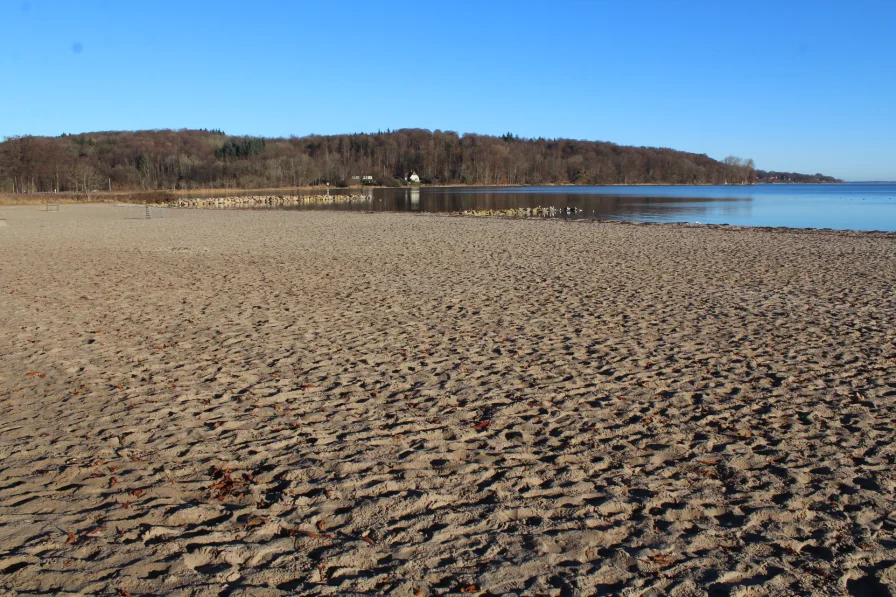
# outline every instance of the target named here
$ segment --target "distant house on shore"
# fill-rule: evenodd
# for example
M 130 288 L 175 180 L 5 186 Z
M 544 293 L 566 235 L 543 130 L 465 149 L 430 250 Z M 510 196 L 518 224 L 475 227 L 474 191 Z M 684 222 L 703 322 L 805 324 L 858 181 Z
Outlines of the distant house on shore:
M 417 173 L 412 171 L 408 177 L 407 178 L 408 181 L 412 183 L 420 183 L 420 179 Z

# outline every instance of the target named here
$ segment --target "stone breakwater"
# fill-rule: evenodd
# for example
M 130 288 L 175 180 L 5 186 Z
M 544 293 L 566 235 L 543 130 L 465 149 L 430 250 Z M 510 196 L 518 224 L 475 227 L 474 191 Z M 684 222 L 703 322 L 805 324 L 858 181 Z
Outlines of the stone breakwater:
M 539 207 L 530 208 L 491 209 L 483 210 L 465 210 L 461 212 L 456 212 L 461 215 L 486 217 L 487 216 L 499 216 L 520 218 L 531 217 L 554 217 L 566 214 L 579 214 L 584 213 L 584 210 L 574 207 L 556 208 L 552 206 L 546 207 Z
M 270 195 L 222 197 L 208 198 L 182 198 L 168 205 L 174 207 L 235 207 L 260 206 L 339 203 L 370 201 L 370 197 L 358 194 L 349 195 L 288 195 L 284 196 Z

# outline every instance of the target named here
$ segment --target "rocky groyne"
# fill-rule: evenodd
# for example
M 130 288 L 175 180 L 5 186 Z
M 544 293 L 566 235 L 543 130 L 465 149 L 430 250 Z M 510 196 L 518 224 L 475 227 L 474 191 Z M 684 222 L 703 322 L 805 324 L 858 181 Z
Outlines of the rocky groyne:
M 189 198 L 180 198 L 168 205 L 174 207 L 188 208 L 229 207 L 270 206 L 309 204 L 322 204 L 370 201 L 370 197 L 358 194 L 348 195 L 267 195 L 245 196 Z
M 547 218 L 565 215 L 572 215 L 583 214 L 584 210 L 574 207 L 556 208 L 552 206 L 546 207 L 532 207 L 500 209 L 467 210 L 460 212 L 455 212 L 459 215 L 476 216 L 484 217 L 495 216 L 512 217 L 517 218 L 538 217 Z

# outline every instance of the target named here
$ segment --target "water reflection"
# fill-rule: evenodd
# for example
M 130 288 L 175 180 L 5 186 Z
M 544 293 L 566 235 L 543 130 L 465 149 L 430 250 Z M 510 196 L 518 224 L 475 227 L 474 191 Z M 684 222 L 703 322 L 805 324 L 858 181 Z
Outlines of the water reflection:
M 544 193 L 522 191 L 497 193 L 487 189 L 434 189 L 413 187 L 400 189 L 373 189 L 373 200 L 362 205 L 348 203 L 323 206 L 327 209 L 353 211 L 358 210 L 441 213 L 460 212 L 470 210 L 499 210 L 515 208 L 555 207 L 558 211 L 558 217 L 650 221 L 695 221 L 715 210 L 732 215 L 749 213 L 751 198 L 725 198 L 721 199 L 584 194 L 579 192 L 560 192 Z M 320 209 L 321 206 L 295 205 L 284 209 Z
M 678 186 L 582 187 L 420 187 L 390 189 L 366 187 L 362 192 L 372 200 L 362 202 L 285 206 L 277 209 L 317 209 L 446 213 L 474 210 L 500 210 L 518 208 L 552 207 L 559 211 L 557 217 L 662 222 L 692 222 L 754 226 L 786 226 L 790 227 L 896 231 L 896 183 L 852 183 L 835 185 Z M 289 191 L 289 194 L 317 194 L 321 191 Z M 231 194 L 258 194 L 258 191 L 238 191 Z M 576 208 L 574 213 L 566 213 L 567 208 Z M 335 192 L 360 192 L 356 189 Z

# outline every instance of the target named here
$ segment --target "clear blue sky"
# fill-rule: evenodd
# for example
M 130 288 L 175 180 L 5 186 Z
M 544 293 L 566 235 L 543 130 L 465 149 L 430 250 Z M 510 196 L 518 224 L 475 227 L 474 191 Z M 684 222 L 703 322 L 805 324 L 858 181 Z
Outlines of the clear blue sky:
M 681 149 L 721 158 L 730 154 L 753 158 L 760 168 L 831 174 L 852 180 L 896 179 L 896 0 L 802 1 L 676 0 L 406 3 L 228 1 L 0 0 L 0 136 L 149 128 L 221 128 L 228 133 L 275 136 L 372 131 L 411 127 L 494 134 L 510 131 L 524 137 L 566 137 Z

